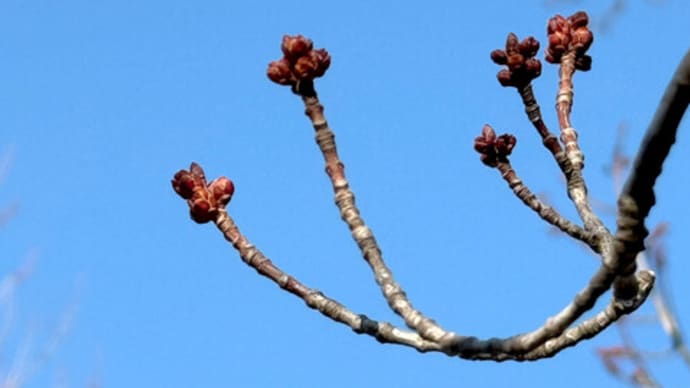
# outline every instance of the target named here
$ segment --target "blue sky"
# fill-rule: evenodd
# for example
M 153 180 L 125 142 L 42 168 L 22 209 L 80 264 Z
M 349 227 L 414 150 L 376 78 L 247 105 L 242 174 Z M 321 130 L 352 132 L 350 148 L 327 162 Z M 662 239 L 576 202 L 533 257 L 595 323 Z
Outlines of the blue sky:
M 417 3 L 347 1 L 337 5 L 314 1 L 290 2 L 78 1 L 6 0 L 0 3 L 0 151 L 12 153 L 11 165 L 0 187 L 0 205 L 20 204 L 17 214 L 0 231 L 0 274 L 10 273 L 36 251 L 35 270 L 17 291 L 14 327 L 0 349 L 0 370 L 6 370 L 17 351 L 29 345 L 38 355 L 66 314 L 74 319 L 55 352 L 26 383 L 25 387 L 85 387 L 94 380 L 106 387 L 217 387 L 484 386 L 549 387 L 614 386 L 595 354 L 595 348 L 619 343 L 615 328 L 550 360 L 528 363 L 470 362 L 378 343 L 323 318 L 245 266 L 212 226 L 194 224 L 168 183 L 175 171 L 194 161 L 202 163 L 209 177 L 229 176 L 237 189 L 229 210 L 249 239 L 286 271 L 359 312 L 395 322 L 333 205 L 331 189 L 299 98 L 266 80 L 265 65 L 280 56 L 280 39 L 284 33 L 305 33 L 332 54 L 332 68 L 316 84 L 363 215 L 373 229 L 390 266 L 416 306 L 456 332 L 481 336 L 505 336 L 534 329 L 571 300 L 597 266 L 597 261 L 576 244 L 548 233 L 548 227 L 515 198 L 495 171 L 481 165 L 471 143 L 484 123 L 519 137 L 512 161 L 523 180 L 570 217 L 574 216 L 555 165 L 524 116 L 517 93 L 498 86 L 488 52 L 502 46 L 509 31 L 545 42 L 545 21 L 556 12 L 568 15 L 581 8 L 599 16 L 610 2 L 580 1 L 548 6 L 542 1 L 431 2 Z M 628 123 L 627 151 L 633 152 L 677 63 L 687 48 L 687 18 L 690 2 L 666 1 L 662 5 L 633 1 L 605 35 L 595 33 L 593 70 L 575 75 L 574 126 L 579 130 L 591 196 L 611 203 L 615 197 L 610 177 L 605 174 L 619 124 Z M 690 230 L 687 196 L 687 119 L 658 186 L 658 206 L 652 211 L 650 225 L 669 220 L 670 282 L 685 329 L 690 318 L 690 305 L 679 297 L 688 293 L 685 231 Z M 547 122 L 555 126 L 556 67 L 544 64 L 543 76 L 534 83 Z M 655 361 L 652 371 L 669 386 L 687 385 L 690 375 L 678 360 Z M 665 338 L 653 324 L 636 333 L 651 349 L 666 349 Z

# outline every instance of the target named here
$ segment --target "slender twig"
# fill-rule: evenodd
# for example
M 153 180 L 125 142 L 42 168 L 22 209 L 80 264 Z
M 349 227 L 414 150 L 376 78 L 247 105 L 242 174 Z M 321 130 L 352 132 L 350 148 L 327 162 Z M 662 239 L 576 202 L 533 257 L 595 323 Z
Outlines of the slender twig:
M 566 161 L 563 157 L 563 150 L 555 134 L 550 131 L 543 119 L 539 105 L 536 100 L 533 89 L 532 84 L 528 83 L 527 85 L 518 87 L 517 90 L 521 97 L 528 118 L 539 134 L 542 139 L 543 145 L 552 153 L 562 170 L 565 170 L 565 165 Z
M 514 170 L 510 162 L 498 162 L 497 169 L 501 174 L 502 178 L 506 181 L 513 192 L 520 200 L 547 222 L 572 237 L 590 246 L 596 253 L 599 247 L 596 236 L 590 232 L 586 231 L 579 226 L 574 224 L 564 217 L 555 209 L 543 203 L 522 181 Z
M 577 140 L 578 136 L 577 132 L 572 126 L 570 118 L 573 102 L 573 76 L 575 72 L 575 51 L 569 51 L 562 57 L 559 69 L 559 86 L 556 101 L 556 106 L 559 125 L 561 133 L 561 140 L 565 147 L 566 154 L 573 168 L 576 172 L 581 170 L 584 166 L 584 157 L 582 152 L 579 147 Z
M 559 68 L 559 88 L 556 107 L 561 134 L 561 140 L 565 147 L 566 156 L 570 162 L 569 167 L 564 171 L 566 174 L 568 194 L 584 224 L 585 229 L 601 236 L 602 243 L 610 238 L 610 233 L 591 207 L 587 194 L 587 187 L 581 171 L 584 166 L 584 157 L 577 141 L 577 132 L 572 126 L 570 118 L 573 102 L 573 85 L 572 78 L 575 71 L 575 52 L 571 51 L 565 54 L 561 60 L 561 64 Z
M 402 289 L 395 281 L 390 270 L 385 264 L 372 233 L 361 218 L 357 209 L 354 205 L 354 196 L 344 176 L 344 166 L 338 157 L 333 133 L 330 129 L 323 114 L 323 108 L 313 87 L 313 81 L 298 83 L 293 89 L 302 96 L 306 108 L 306 112 L 316 131 L 316 139 L 326 162 L 326 171 L 332 183 L 336 199 L 336 205 L 340 208 L 342 218 L 347 224 L 365 259 L 375 273 L 375 278 L 391 308 L 405 320 L 406 324 L 428 339 L 445 344 L 451 353 L 456 351 L 468 358 L 479 357 L 483 354 L 501 354 L 517 356 L 528 353 L 553 338 L 557 337 L 585 312 L 591 308 L 598 297 L 610 287 L 615 275 L 609 267 L 603 265 L 590 281 L 589 285 L 575 297 L 574 301 L 539 328 L 531 332 L 504 339 L 481 340 L 477 338 L 458 336 L 443 329 L 432 320 L 413 308 Z M 653 275 L 645 272 L 642 276 L 650 279 L 649 289 L 653 283 Z
M 628 350 L 627 357 L 634 365 L 634 372 L 631 374 L 630 379 L 634 384 L 645 387 L 660 387 L 656 380 L 652 375 L 648 367 L 644 356 L 640 351 L 627 327 L 628 320 L 622 318 L 617 325 L 618 331 L 623 342 L 623 346 Z M 652 298 L 659 293 L 653 292 L 652 294 Z
M 320 312 L 334 321 L 347 325 L 357 333 L 371 335 L 381 342 L 393 343 L 412 347 L 423 352 L 435 350 L 439 351 L 439 346 L 430 341 L 425 340 L 415 332 L 400 329 L 390 323 L 371 320 L 366 315 L 354 313 L 345 306 L 337 301 L 328 297 L 318 290 L 310 288 L 283 271 L 270 260 L 245 237 L 225 209 L 219 209 L 214 222 L 227 241 L 231 243 L 245 263 L 256 270 L 259 274 L 271 280 L 283 289 L 300 298 L 311 308 Z
M 302 81 L 295 90 L 300 94 L 305 106 L 305 113 L 309 118 L 315 130 L 315 139 L 323 155 L 326 165 L 326 172 L 330 178 L 335 196 L 335 202 L 340 212 L 342 220 L 346 223 L 365 260 L 369 265 L 374 274 L 375 279 L 391 309 L 397 314 L 402 317 L 407 325 L 419 333 L 423 338 L 438 342 L 448 333 L 432 320 L 413 307 L 402 287 L 395 280 L 392 272 L 385 263 L 380 249 L 372 231 L 365 223 L 355 203 L 355 197 L 345 176 L 344 165 L 338 156 L 334 132 L 330 129 L 323 113 L 324 109 L 319 100 L 312 81 Z
M 401 329 L 389 323 L 372 320 L 362 314 L 356 314 L 334 299 L 329 298 L 319 291 L 308 287 L 284 272 L 265 256 L 240 232 L 238 227 L 224 209 L 219 209 L 214 222 L 223 235 L 239 253 L 243 261 L 263 276 L 271 280 L 282 288 L 303 300 L 307 305 L 333 320 L 346 325 L 358 333 L 372 336 L 382 343 L 392 343 L 412 347 L 422 352 L 442 352 L 448 355 L 469 359 L 486 359 L 498 361 L 512 360 L 523 361 L 534 360 L 553 356 L 565 348 L 572 346 L 584 339 L 592 338 L 622 316 L 634 310 L 643 303 L 653 284 L 653 278 L 642 279 L 641 293 L 633 305 L 627 306 L 613 300 L 607 308 L 592 318 L 548 341 L 525 355 L 515 351 L 503 352 L 498 349 L 508 349 L 511 339 L 501 340 L 496 339 L 484 340 L 447 333 L 442 342 L 438 342 L 426 340 L 416 333 Z M 647 273 L 640 273 L 644 278 Z

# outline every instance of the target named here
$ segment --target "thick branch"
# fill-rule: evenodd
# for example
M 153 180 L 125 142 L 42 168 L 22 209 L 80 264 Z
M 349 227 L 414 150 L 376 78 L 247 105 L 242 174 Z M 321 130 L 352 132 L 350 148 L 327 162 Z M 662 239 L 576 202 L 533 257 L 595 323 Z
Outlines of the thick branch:
M 624 186 L 618 201 L 618 228 L 616 234 L 617 252 L 623 276 L 616 280 L 615 293 L 624 298 L 635 292 L 629 288 L 634 282 L 631 278 L 637 254 L 644 249 L 644 240 L 648 233 L 645 222 L 651 208 L 655 203 L 654 185 L 662 170 L 663 163 L 675 141 L 677 129 L 690 101 L 690 51 L 688 51 L 682 60 L 668 85 L 660 104 L 648 128 L 633 165 L 632 170 Z

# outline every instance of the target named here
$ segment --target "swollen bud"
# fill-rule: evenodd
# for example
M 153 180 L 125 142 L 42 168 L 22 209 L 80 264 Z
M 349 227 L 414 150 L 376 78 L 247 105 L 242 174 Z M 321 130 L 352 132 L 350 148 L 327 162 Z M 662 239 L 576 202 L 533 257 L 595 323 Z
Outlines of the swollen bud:
M 288 35 L 284 35 L 282 40 L 281 49 L 286 59 L 288 59 L 292 64 L 298 58 L 302 56 L 307 55 L 313 48 L 313 42 L 309 39 L 301 35 L 290 36 Z
M 272 81 L 281 85 L 289 85 L 294 82 L 291 70 L 288 62 L 284 57 L 280 60 L 274 61 L 270 63 L 267 71 L 267 75 Z
M 232 181 L 226 177 L 219 177 L 211 183 L 208 187 L 214 199 L 220 206 L 224 206 L 228 204 L 234 192 L 234 185 Z

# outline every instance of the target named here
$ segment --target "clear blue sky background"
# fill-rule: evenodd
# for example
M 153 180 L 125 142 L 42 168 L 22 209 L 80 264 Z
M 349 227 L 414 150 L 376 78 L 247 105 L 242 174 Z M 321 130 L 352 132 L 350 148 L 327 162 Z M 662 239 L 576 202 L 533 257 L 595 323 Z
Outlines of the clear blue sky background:
M 17 317 L 8 341 L 2 344 L 0 367 L 6 371 L 22 341 L 31 340 L 36 354 L 67 310 L 77 305 L 73 323 L 57 350 L 31 378 L 25 387 L 84 387 L 93 379 L 108 387 L 462 387 L 487 386 L 546 387 L 616 386 L 595 356 L 595 348 L 620 343 L 615 329 L 551 359 L 534 363 L 470 362 L 379 343 L 327 320 L 249 269 L 212 226 L 191 223 L 184 203 L 173 193 L 169 181 L 176 170 L 200 161 L 210 178 L 227 174 L 238 188 L 229 210 L 248 237 L 285 270 L 357 311 L 395 322 L 332 202 L 332 192 L 299 98 L 265 79 L 266 63 L 279 57 L 283 33 L 304 33 L 332 53 L 332 67 L 317 86 L 364 216 L 375 232 L 389 264 L 417 307 L 458 333 L 482 336 L 505 336 L 534 329 L 571 300 L 597 266 L 597 261 L 576 244 L 548 233 L 548 227 L 517 200 L 495 172 L 481 165 L 471 143 L 485 122 L 518 136 L 513 165 L 533 191 L 546 194 L 565 215 L 574 216 L 556 167 L 526 119 L 516 92 L 499 87 L 488 52 L 502 46 L 508 31 L 545 40 L 545 21 L 557 11 L 567 15 L 582 8 L 600 16 L 610 2 L 585 1 L 546 6 L 544 1 L 405 2 L 394 1 L 294 2 L 5 0 L 0 3 L 0 146 L 13 149 L 12 165 L 0 191 L 0 204 L 20 203 L 19 213 L 0 230 L 0 275 L 13 271 L 33 248 L 39 250 L 35 270 L 16 296 Z M 635 149 L 674 68 L 690 43 L 688 1 L 667 1 L 659 5 L 635 0 L 607 33 L 595 36 L 593 71 L 576 74 L 574 118 L 586 156 L 590 194 L 602 201 L 614 201 L 613 185 L 603 169 L 609 162 L 618 124 L 628 122 L 627 152 Z M 685 329 L 690 318 L 687 249 L 690 213 L 687 206 L 688 124 L 687 119 L 662 177 L 651 223 L 672 222 L 668 243 L 672 288 Z M 534 86 L 548 122 L 555 126 L 556 67 L 547 65 Z M 655 361 L 652 369 L 668 387 L 689 385 L 690 373 L 676 359 Z M 650 349 L 668 348 L 654 325 L 636 332 Z

